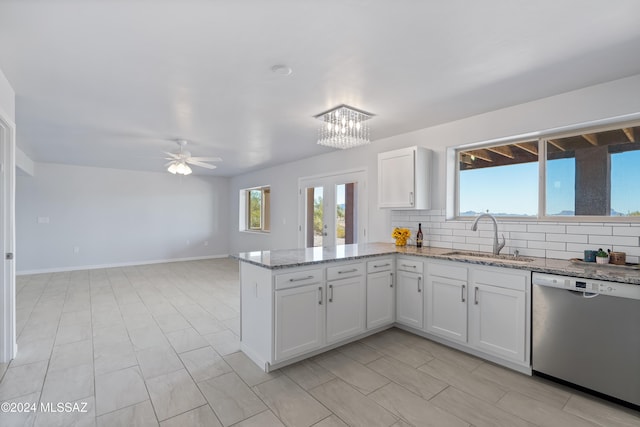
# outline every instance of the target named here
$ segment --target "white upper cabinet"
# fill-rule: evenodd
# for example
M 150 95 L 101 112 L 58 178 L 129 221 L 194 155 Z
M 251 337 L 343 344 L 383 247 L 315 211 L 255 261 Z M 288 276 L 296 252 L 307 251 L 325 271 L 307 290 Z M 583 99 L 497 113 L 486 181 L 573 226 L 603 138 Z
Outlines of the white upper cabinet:
M 379 208 L 430 209 L 430 175 L 431 151 L 422 147 L 416 146 L 378 154 L 378 204 Z

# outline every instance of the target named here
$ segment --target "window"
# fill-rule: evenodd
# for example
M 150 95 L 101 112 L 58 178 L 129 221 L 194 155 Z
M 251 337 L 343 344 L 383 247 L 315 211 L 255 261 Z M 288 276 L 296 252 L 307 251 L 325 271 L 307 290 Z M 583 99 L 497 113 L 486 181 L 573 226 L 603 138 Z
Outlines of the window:
M 240 231 L 270 232 L 270 186 L 263 187 L 259 187 L 240 190 Z
M 462 151 L 458 151 L 459 171 L 459 216 L 475 216 L 481 213 L 490 213 L 497 216 L 536 216 L 538 212 L 538 142 L 534 140 Z
M 511 140 L 507 143 L 480 145 L 455 149 L 457 187 L 455 217 L 468 217 L 487 212 L 502 217 L 525 217 L 540 218 L 577 217 L 582 219 L 610 217 L 640 217 L 640 161 L 640 124 L 636 123 L 588 129 L 584 128 L 565 133 L 548 134 L 536 139 Z
M 640 216 L 640 168 L 640 126 L 609 129 L 586 133 L 581 133 L 546 139 L 546 215 L 555 217 L 562 216 L 584 216 L 619 217 Z

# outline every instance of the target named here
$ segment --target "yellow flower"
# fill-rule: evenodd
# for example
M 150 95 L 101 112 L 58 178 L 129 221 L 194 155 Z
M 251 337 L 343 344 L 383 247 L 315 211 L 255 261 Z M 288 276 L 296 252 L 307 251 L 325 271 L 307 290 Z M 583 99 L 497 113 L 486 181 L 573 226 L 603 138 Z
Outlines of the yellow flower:
M 397 239 L 401 238 L 406 239 L 410 237 L 411 235 L 411 231 L 407 228 L 401 228 L 397 227 L 393 229 L 392 238 Z

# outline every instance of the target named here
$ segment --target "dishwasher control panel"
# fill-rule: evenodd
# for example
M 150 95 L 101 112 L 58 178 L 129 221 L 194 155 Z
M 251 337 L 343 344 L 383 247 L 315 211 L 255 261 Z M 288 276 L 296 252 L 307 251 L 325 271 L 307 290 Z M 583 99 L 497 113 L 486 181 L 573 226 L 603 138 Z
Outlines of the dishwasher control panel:
M 593 294 L 599 294 L 640 300 L 640 285 L 636 285 L 593 279 L 588 279 L 565 276 L 534 272 L 532 275 L 532 284 L 537 285 L 577 291 Z

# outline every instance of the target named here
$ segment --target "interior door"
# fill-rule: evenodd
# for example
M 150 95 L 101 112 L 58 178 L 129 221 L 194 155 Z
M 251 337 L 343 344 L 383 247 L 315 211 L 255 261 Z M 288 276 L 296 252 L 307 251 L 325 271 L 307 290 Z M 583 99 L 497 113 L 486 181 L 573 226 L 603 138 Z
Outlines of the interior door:
M 308 248 L 332 246 L 357 243 L 366 241 L 366 199 L 364 173 L 361 172 L 300 179 L 300 211 L 301 223 L 299 229 L 301 231 L 300 246 Z
M 15 298 L 15 267 L 13 257 L 15 249 L 15 156 L 15 127 L 0 115 L 0 244 L 2 248 L 0 274 L 0 363 L 7 363 L 14 357 L 17 350 L 16 339 L 15 310 L 16 303 Z

